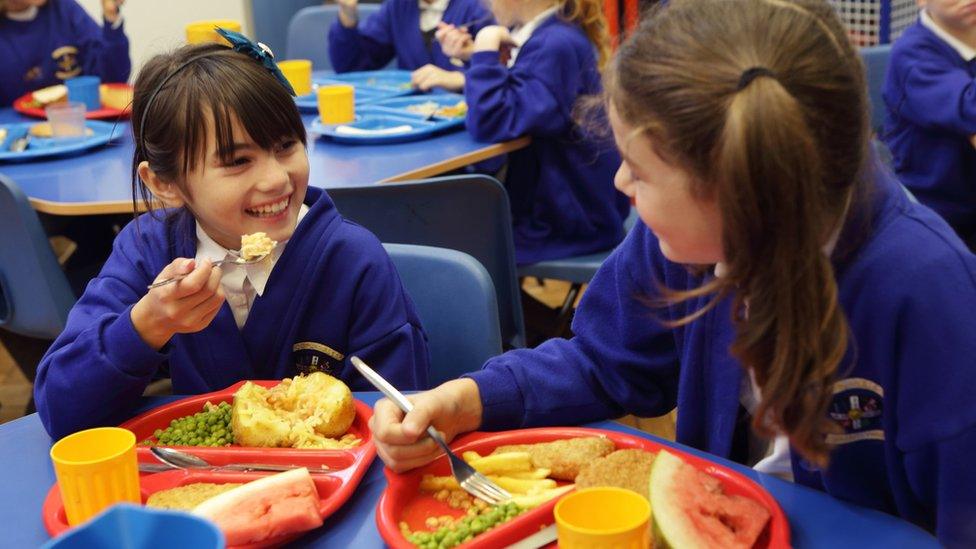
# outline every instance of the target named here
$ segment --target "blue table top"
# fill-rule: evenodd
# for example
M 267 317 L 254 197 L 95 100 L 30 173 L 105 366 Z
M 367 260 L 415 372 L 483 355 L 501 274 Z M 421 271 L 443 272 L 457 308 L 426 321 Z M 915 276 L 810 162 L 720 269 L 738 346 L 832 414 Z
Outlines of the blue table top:
M 775 497 L 789 519 L 793 545 L 797 548 L 881 547 L 918 548 L 940 547 L 934 538 L 922 530 L 893 516 L 843 503 L 822 493 L 758 473 L 746 467 L 710 456 L 692 449 L 680 447 L 686 451 L 713 459 L 740 472 L 759 483 Z M 49 539 L 41 519 L 42 504 L 55 478 L 48 454 L 52 442 L 44 430 L 37 415 L 33 414 L 0 426 L 0 484 L 3 488 L 0 498 L 0 524 L 7 547 L 37 547 Z M 301 546 L 370 548 L 384 546 L 375 524 L 375 508 L 386 483 L 381 462 L 378 458 L 368 471 L 357 490 L 341 509 L 327 519 L 322 528 L 306 535 L 296 544 Z M 676 445 L 614 422 L 599 422 L 587 426 L 635 434 L 672 446 Z M 171 401 L 177 397 L 156 397 L 147 400 L 144 410 Z M 356 393 L 356 398 L 372 405 L 380 397 L 379 393 Z
M 477 143 L 467 131 L 461 130 L 410 143 L 375 145 L 346 145 L 325 140 L 309 134 L 310 185 L 322 188 L 329 188 L 370 185 L 378 182 L 428 177 L 462 167 L 528 145 L 527 138 L 500 145 Z M 130 123 L 124 120 L 120 125 L 121 137 L 106 146 L 79 155 L 19 163 L 0 163 L 0 172 L 14 180 L 31 200 L 37 210 L 53 214 L 72 215 L 131 212 L 131 164 L 134 147 Z M 0 109 L 0 123 L 31 121 L 9 108 Z M 310 128 L 315 115 L 303 115 L 306 127 Z

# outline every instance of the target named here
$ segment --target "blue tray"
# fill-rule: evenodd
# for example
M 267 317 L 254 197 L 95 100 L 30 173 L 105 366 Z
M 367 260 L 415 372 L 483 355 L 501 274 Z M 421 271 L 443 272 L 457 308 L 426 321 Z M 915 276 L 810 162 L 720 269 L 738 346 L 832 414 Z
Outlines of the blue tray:
M 436 104 L 437 108 L 452 107 L 465 100 L 463 95 L 452 93 L 436 93 L 430 94 L 400 97 L 378 100 L 370 104 L 371 108 L 387 110 L 395 114 L 407 114 L 425 116 L 425 112 L 416 112 L 409 110 L 413 107 L 425 106 L 431 103 Z M 458 116 L 443 116 L 435 112 L 432 119 L 450 121 L 458 125 L 463 124 L 465 117 L 465 113 Z
M 355 86 L 355 99 L 356 105 L 370 104 L 376 101 L 413 94 L 415 91 L 410 84 L 410 71 L 389 70 L 391 71 L 370 71 L 339 74 L 313 78 L 313 87 L 340 84 L 349 84 Z M 317 101 L 316 92 L 294 98 L 300 111 L 305 112 L 317 112 Z
M 85 126 L 93 131 L 93 135 L 82 137 L 60 138 L 48 138 L 32 137 L 27 149 L 22 152 L 12 152 L 8 149 L 14 141 L 27 134 L 30 127 L 38 122 L 26 123 L 0 124 L 0 128 L 6 129 L 8 133 L 5 139 L 0 144 L 0 162 L 17 162 L 77 153 L 107 144 L 113 136 L 113 129 L 116 129 L 116 136 L 120 135 L 124 127 L 112 123 L 88 120 Z
M 340 143 L 367 145 L 396 143 L 420 140 L 444 132 L 463 127 L 463 119 L 428 119 L 421 115 L 417 115 L 407 112 L 400 112 L 387 108 L 368 106 L 357 110 L 356 120 L 348 124 L 328 125 L 322 124 L 318 118 L 312 123 L 311 131 Z M 340 129 L 345 127 L 361 130 L 369 132 L 402 127 L 403 131 L 392 133 L 365 133 L 359 134 L 345 133 Z

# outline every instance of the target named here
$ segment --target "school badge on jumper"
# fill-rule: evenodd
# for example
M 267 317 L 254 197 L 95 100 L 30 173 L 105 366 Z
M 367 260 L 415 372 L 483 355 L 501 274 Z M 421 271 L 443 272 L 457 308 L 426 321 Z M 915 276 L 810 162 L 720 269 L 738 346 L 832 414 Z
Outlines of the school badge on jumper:
M 62 46 L 53 51 L 51 56 L 56 62 L 58 69 L 55 73 L 56 77 L 63 80 L 77 76 L 83 71 L 77 60 L 78 51 L 76 47 L 72 46 Z
M 829 417 L 842 428 L 843 433 L 828 434 L 826 439 L 829 444 L 843 444 L 863 440 L 884 440 L 882 421 L 883 399 L 884 390 L 879 384 L 863 378 L 850 378 L 836 382 L 833 388 L 834 394 L 829 410 Z
M 300 342 L 293 345 L 293 361 L 298 373 L 305 375 L 315 372 L 322 372 L 332 376 L 338 376 L 341 369 L 341 364 L 344 358 L 343 354 L 325 345 L 315 342 Z

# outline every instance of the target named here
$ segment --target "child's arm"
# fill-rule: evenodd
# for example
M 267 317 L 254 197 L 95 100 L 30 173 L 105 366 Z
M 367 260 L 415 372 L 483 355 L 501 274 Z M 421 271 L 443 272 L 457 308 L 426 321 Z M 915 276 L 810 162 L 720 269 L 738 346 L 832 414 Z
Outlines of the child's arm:
M 385 66 L 395 57 L 394 38 L 392 32 L 391 9 L 388 2 L 384 2 L 377 13 L 364 20 L 359 20 L 355 26 L 347 27 L 339 18 L 334 22 L 328 34 L 329 56 L 334 69 L 339 73 L 361 70 L 374 70 Z
M 70 11 L 72 28 L 79 42 L 80 57 L 84 74 L 97 75 L 105 82 L 126 82 L 130 76 L 131 62 L 129 55 L 129 43 L 121 23 L 117 27 L 108 19 L 121 17 L 116 10 L 114 15 L 108 10 L 105 14 L 104 26 L 99 26 L 75 1 L 63 3 Z
M 905 460 L 909 483 L 916 487 L 922 487 L 928 493 L 923 497 L 934 507 L 935 533 L 940 542 L 947 547 L 976 547 L 976 496 L 976 469 L 973 465 L 973 457 L 976 453 L 976 425 L 947 440 L 940 441 L 906 455 Z
M 602 266 L 587 289 L 574 318 L 572 339 L 551 339 L 534 349 L 510 351 L 489 361 L 481 371 L 466 375 L 477 383 L 484 409 L 481 430 L 492 430 L 551 425 L 567 425 L 618 417 L 630 413 L 648 417 L 662 415 L 676 407 L 679 365 L 674 334 L 657 322 L 654 315 L 663 313 L 648 308 L 641 300 L 652 296 L 653 286 L 638 281 L 664 280 L 655 240 L 648 229 L 638 226 Z
M 910 65 L 900 83 L 889 77 L 884 90 L 884 98 L 889 107 L 912 123 L 928 129 L 939 129 L 956 133 L 968 138 L 976 133 L 976 80 L 963 69 L 937 55 L 925 55 L 927 47 L 919 47 L 917 51 L 911 53 L 912 58 L 905 59 L 909 54 L 902 57 Z M 898 73 L 894 70 L 891 77 Z

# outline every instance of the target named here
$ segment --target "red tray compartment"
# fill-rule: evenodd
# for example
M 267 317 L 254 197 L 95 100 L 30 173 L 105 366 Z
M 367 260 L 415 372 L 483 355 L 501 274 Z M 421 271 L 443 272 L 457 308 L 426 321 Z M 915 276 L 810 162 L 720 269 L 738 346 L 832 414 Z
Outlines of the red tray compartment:
M 580 437 L 605 436 L 614 442 L 617 449 L 641 449 L 654 452 L 664 449 L 680 457 L 693 466 L 717 478 L 727 494 L 745 496 L 762 504 L 770 513 L 770 520 L 754 547 L 756 549 L 788 549 L 790 545 L 790 533 L 788 521 L 775 499 L 764 489 L 748 478 L 719 464 L 645 438 L 607 430 L 556 427 L 518 430 L 494 433 L 479 432 L 469 433 L 450 445 L 456 453 L 475 451 L 482 455 L 488 454 L 499 446 L 513 444 L 526 444 Z M 450 469 L 446 455 L 423 467 L 401 475 L 385 469 L 389 485 L 381 496 L 376 515 L 378 529 L 385 542 L 394 549 L 410 549 L 414 548 L 399 531 L 399 521 L 406 521 L 414 532 L 427 516 L 458 515 L 459 512 L 434 499 L 432 495 L 420 492 L 419 484 L 424 474 L 449 475 Z M 558 497 L 459 546 L 466 549 L 504 547 L 517 542 L 554 523 L 553 511 Z

